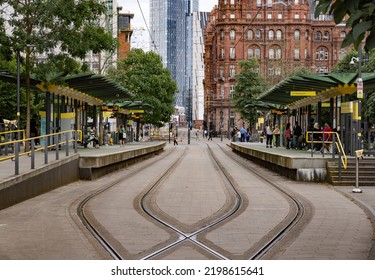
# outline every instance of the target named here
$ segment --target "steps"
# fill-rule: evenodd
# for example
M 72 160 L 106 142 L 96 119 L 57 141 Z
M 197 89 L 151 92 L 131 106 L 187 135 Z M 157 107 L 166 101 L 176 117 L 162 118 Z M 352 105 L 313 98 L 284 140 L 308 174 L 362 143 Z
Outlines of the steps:
M 356 158 L 348 158 L 348 165 L 347 169 L 341 168 L 341 180 L 339 177 L 339 173 L 338 160 L 331 160 L 327 161 L 327 167 L 328 179 L 332 185 L 337 186 L 355 186 L 356 178 Z M 359 164 L 359 170 L 358 174 L 359 182 L 359 187 L 364 186 L 375 186 L 375 157 L 365 157 L 364 159 L 360 159 Z

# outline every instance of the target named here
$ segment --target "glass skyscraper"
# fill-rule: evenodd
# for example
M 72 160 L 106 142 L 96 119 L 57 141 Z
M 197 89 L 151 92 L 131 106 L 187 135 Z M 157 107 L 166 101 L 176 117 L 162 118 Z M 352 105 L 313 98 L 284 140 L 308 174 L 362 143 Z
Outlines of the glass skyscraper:
M 191 121 L 192 111 L 192 102 L 193 64 L 192 60 L 193 32 L 193 13 L 199 10 L 199 0 L 150 0 L 150 19 L 151 41 L 150 49 L 161 55 L 164 66 L 168 68 L 171 73 L 172 77 L 177 83 L 179 91 L 175 95 L 175 106 L 184 107 L 187 120 Z

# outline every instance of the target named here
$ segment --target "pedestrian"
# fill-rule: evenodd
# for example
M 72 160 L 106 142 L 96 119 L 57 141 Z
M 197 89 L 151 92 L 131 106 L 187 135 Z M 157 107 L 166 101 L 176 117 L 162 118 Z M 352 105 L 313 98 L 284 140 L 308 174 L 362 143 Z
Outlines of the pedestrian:
M 326 153 L 330 153 L 331 146 L 332 140 L 333 129 L 331 127 L 330 123 L 326 122 L 324 126 L 323 133 L 323 137 L 325 144 L 324 142 L 324 147 L 321 148 L 321 153 L 328 152 Z
M 272 148 L 273 133 L 272 126 L 273 125 L 268 125 L 266 128 L 266 147 Z
M 199 138 L 199 132 L 200 134 L 199 128 L 196 132 L 196 141 L 197 141 L 201 140 Z
M 240 142 L 245 142 L 246 136 L 246 132 L 247 132 L 245 128 L 242 126 L 240 130 Z
M 178 137 L 177 139 L 177 134 L 175 134 L 174 137 L 174 146 L 176 146 L 177 145 L 178 147 L 178 140 L 177 142 Z
M 210 140 L 210 138 L 212 142 L 212 133 L 213 134 L 212 130 L 210 130 L 208 136 L 208 140 Z
M 273 133 L 275 137 L 275 146 L 278 147 L 280 146 L 280 129 L 278 125 L 275 125 L 275 129 L 274 129 Z
M 297 121 L 294 128 L 293 127 L 293 132 L 295 147 L 297 149 L 301 149 L 301 142 L 302 142 L 301 140 L 302 130 L 299 124 L 298 123 Z
M 287 123 L 285 131 L 286 145 L 286 149 L 290 149 L 291 142 L 292 136 L 291 126 L 290 123 Z
M 121 147 L 125 145 L 126 133 L 125 129 L 123 124 L 121 124 L 118 130 L 120 146 Z

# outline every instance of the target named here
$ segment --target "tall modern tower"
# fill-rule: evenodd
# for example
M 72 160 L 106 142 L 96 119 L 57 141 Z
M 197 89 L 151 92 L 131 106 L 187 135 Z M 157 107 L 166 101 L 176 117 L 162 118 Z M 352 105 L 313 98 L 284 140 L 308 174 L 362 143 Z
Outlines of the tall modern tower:
M 180 106 L 185 108 L 186 120 L 192 121 L 192 114 L 193 62 L 192 58 L 193 42 L 193 13 L 199 10 L 199 0 L 150 0 L 150 18 L 151 40 L 150 50 L 151 50 L 161 55 L 164 66 L 168 68 L 171 73 L 172 77 L 177 83 L 179 89 L 175 96 L 175 105 Z

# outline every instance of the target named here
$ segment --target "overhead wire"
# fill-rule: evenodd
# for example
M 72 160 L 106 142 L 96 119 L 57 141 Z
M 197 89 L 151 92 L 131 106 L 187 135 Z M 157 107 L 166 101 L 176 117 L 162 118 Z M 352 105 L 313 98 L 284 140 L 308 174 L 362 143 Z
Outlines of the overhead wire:
M 159 52 L 154 40 L 149 28 L 149 27 L 146 20 L 141 6 L 139 2 L 139 0 L 137 0 L 138 5 L 144 22 L 146 26 L 146 28 L 148 32 L 152 43 L 157 53 L 159 53 Z

